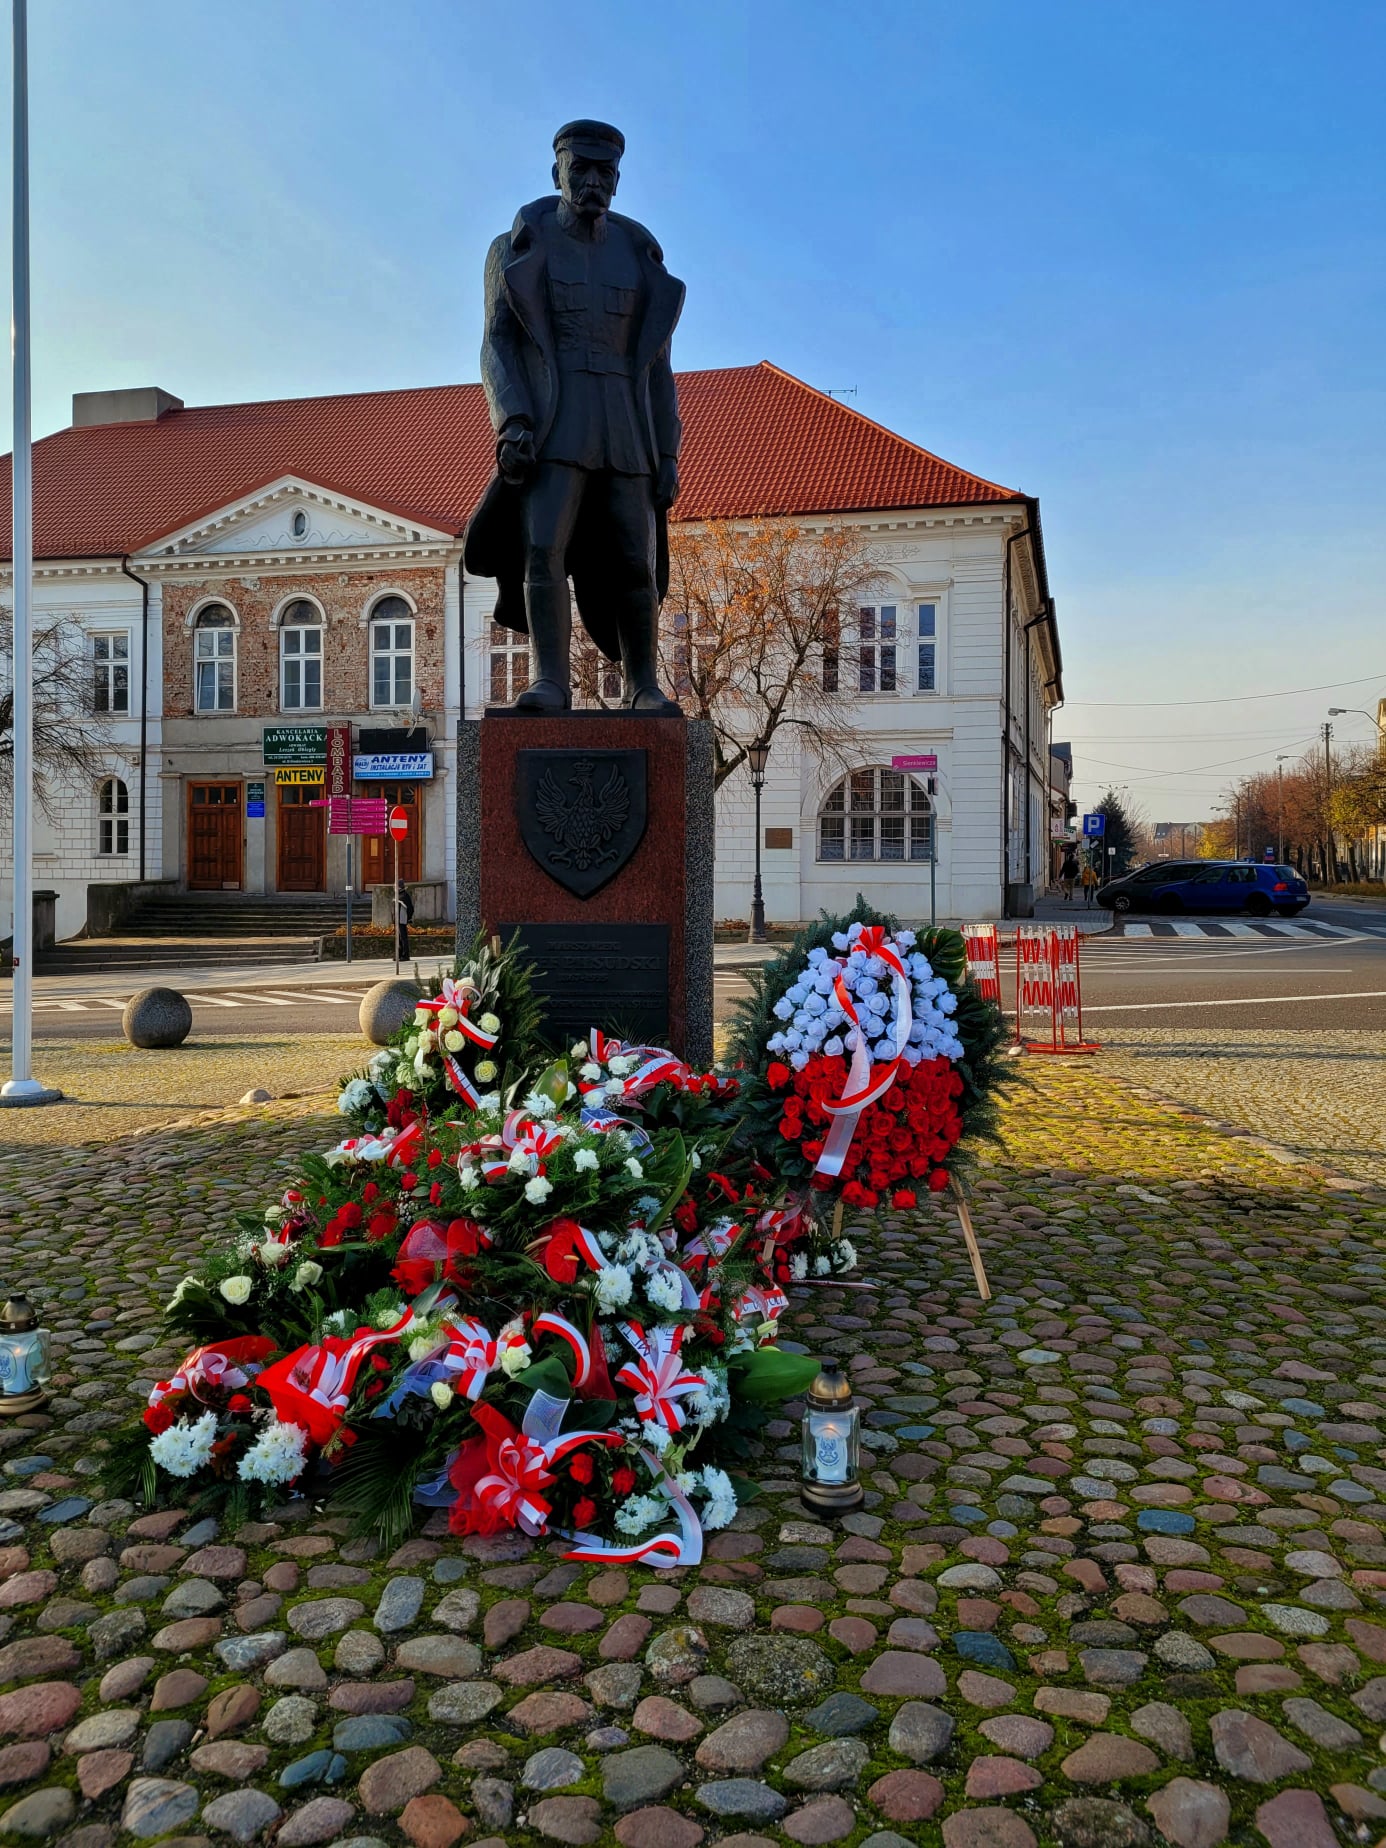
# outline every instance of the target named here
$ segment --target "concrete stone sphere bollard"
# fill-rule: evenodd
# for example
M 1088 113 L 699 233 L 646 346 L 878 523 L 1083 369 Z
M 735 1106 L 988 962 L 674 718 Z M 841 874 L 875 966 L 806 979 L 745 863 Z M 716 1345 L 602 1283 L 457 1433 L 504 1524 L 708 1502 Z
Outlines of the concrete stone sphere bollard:
M 370 989 L 361 1000 L 358 1016 L 361 1033 L 376 1046 L 385 1046 L 412 1016 L 422 991 L 418 984 L 409 979 L 392 977 L 381 980 Z
M 155 987 L 138 992 L 129 999 L 122 1013 L 122 1028 L 126 1037 L 134 1047 L 149 1049 L 177 1047 L 186 1039 L 192 1027 L 193 1017 L 190 1003 L 182 994 L 169 988 Z

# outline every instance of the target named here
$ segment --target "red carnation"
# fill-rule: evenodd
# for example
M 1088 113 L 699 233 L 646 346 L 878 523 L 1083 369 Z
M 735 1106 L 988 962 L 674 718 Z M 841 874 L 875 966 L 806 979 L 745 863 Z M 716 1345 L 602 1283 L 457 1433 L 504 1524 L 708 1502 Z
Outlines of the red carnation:
M 893 1194 L 892 1205 L 898 1209 L 907 1209 L 914 1208 L 917 1204 L 917 1195 L 910 1189 L 900 1189 Z
M 344 1231 L 335 1216 L 324 1228 L 317 1242 L 320 1248 L 330 1248 L 342 1244 L 344 1237 Z
M 597 1504 L 590 1498 L 583 1498 L 576 1503 L 573 1509 L 573 1519 L 578 1529 L 586 1529 L 595 1518 L 597 1513 Z
M 614 1493 L 621 1496 L 626 1496 L 633 1492 L 636 1485 L 636 1474 L 630 1467 L 622 1465 L 613 1472 L 612 1481 L 612 1488 Z
M 429 1169 L 434 1169 L 440 1165 L 443 1159 L 443 1155 L 440 1149 L 435 1147 L 429 1151 L 427 1158 L 427 1165 Z
M 167 1403 L 163 1402 L 156 1405 L 147 1407 L 143 1414 L 143 1422 L 153 1435 L 157 1436 L 171 1427 L 174 1422 L 174 1413 Z
M 429 1191 L 429 1200 L 431 1204 L 436 1206 L 441 1201 L 443 1193 L 443 1184 L 435 1180 L 431 1185 Z
M 248 1413 L 252 1408 L 252 1401 L 246 1394 L 236 1393 L 228 1400 L 228 1410 L 234 1414 Z
M 592 1481 L 594 1473 L 594 1465 L 592 1457 L 585 1451 L 580 1451 L 573 1456 L 569 1466 L 569 1474 L 574 1482 L 585 1485 Z
M 949 1183 L 949 1178 L 946 1170 L 942 1168 L 936 1168 L 930 1174 L 928 1180 L 929 1191 L 940 1192 L 946 1189 Z
M 346 1202 L 339 1208 L 335 1217 L 345 1229 L 355 1229 L 362 1223 L 363 1215 L 361 1206 L 355 1202 Z M 368 1187 L 367 1194 L 368 1198 L 374 1197 Z
M 376 1242 L 382 1240 L 394 1231 L 397 1223 L 394 1214 L 386 1209 L 372 1215 L 366 1229 L 366 1236 L 369 1241 Z
M 366 1183 L 363 1189 L 363 1200 L 368 1203 L 373 1201 L 378 1197 L 379 1191 L 378 1185 L 375 1182 L 371 1181 Z
M 384 1354 L 376 1353 L 370 1357 L 370 1363 L 375 1372 L 389 1372 L 391 1365 L 390 1361 Z

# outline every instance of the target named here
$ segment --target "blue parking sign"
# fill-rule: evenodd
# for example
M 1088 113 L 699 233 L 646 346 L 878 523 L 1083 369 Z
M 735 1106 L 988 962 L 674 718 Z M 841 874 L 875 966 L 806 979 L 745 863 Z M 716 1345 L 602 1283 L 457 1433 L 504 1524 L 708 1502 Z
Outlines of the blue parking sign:
M 1101 838 L 1105 833 L 1105 824 L 1106 818 L 1103 813 L 1084 814 L 1082 822 L 1082 830 L 1085 838 Z

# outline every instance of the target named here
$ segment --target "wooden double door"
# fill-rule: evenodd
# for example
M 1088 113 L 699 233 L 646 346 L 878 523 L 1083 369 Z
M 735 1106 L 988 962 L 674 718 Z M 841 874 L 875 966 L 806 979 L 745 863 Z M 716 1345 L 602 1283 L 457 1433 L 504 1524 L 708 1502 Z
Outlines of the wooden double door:
M 421 878 L 422 855 L 421 833 L 423 812 L 422 786 L 416 783 L 369 784 L 364 793 L 384 797 L 390 807 L 403 806 L 408 814 L 409 826 L 405 840 L 398 844 L 398 873 L 402 883 L 416 882 Z M 383 836 L 365 836 L 362 841 L 361 884 L 367 889 L 374 884 L 393 882 L 396 873 L 395 858 L 396 845 L 387 833 Z
M 188 835 L 187 882 L 189 890 L 239 890 L 242 883 L 243 816 L 242 785 L 239 781 L 193 782 L 188 785 Z
M 321 786 L 291 785 L 276 789 L 277 829 L 277 865 L 276 888 L 279 892 L 323 892 L 326 888 L 326 807 L 311 805 L 324 794 Z

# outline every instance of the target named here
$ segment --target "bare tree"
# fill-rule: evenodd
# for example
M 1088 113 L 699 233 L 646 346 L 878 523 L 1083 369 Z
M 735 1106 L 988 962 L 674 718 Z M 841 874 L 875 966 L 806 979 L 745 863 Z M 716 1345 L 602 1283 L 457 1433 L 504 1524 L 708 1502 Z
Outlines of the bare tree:
M 765 519 L 741 526 L 719 521 L 670 529 L 670 586 L 661 628 L 661 666 L 664 680 L 690 716 L 712 722 L 715 782 L 718 786 L 742 764 L 752 742 L 769 742 L 780 728 L 794 727 L 813 751 L 847 765 L 856 727 L 853 694 L 858 682 L 858 602 L 868 597 L 879 574 L 865 537 L 850 527 L 810 533 L 793 522 Z M 579 692 L 604 704 L 600 667 L 593 652 L 579 667 Z
M 89 634 L 75 618 L 64 614 L 36 621 L 31 676 L 33 699 L 33 776 L 36 799 L 46 816 L 53 817 L 56 789 L 64 783 L 91 781 L 104 767 L 110 738 L 107 715 L 99 710 Z M 0 609 L 0 812 L 11 813 L 14 781 L 14 675 L 12 611 Z

